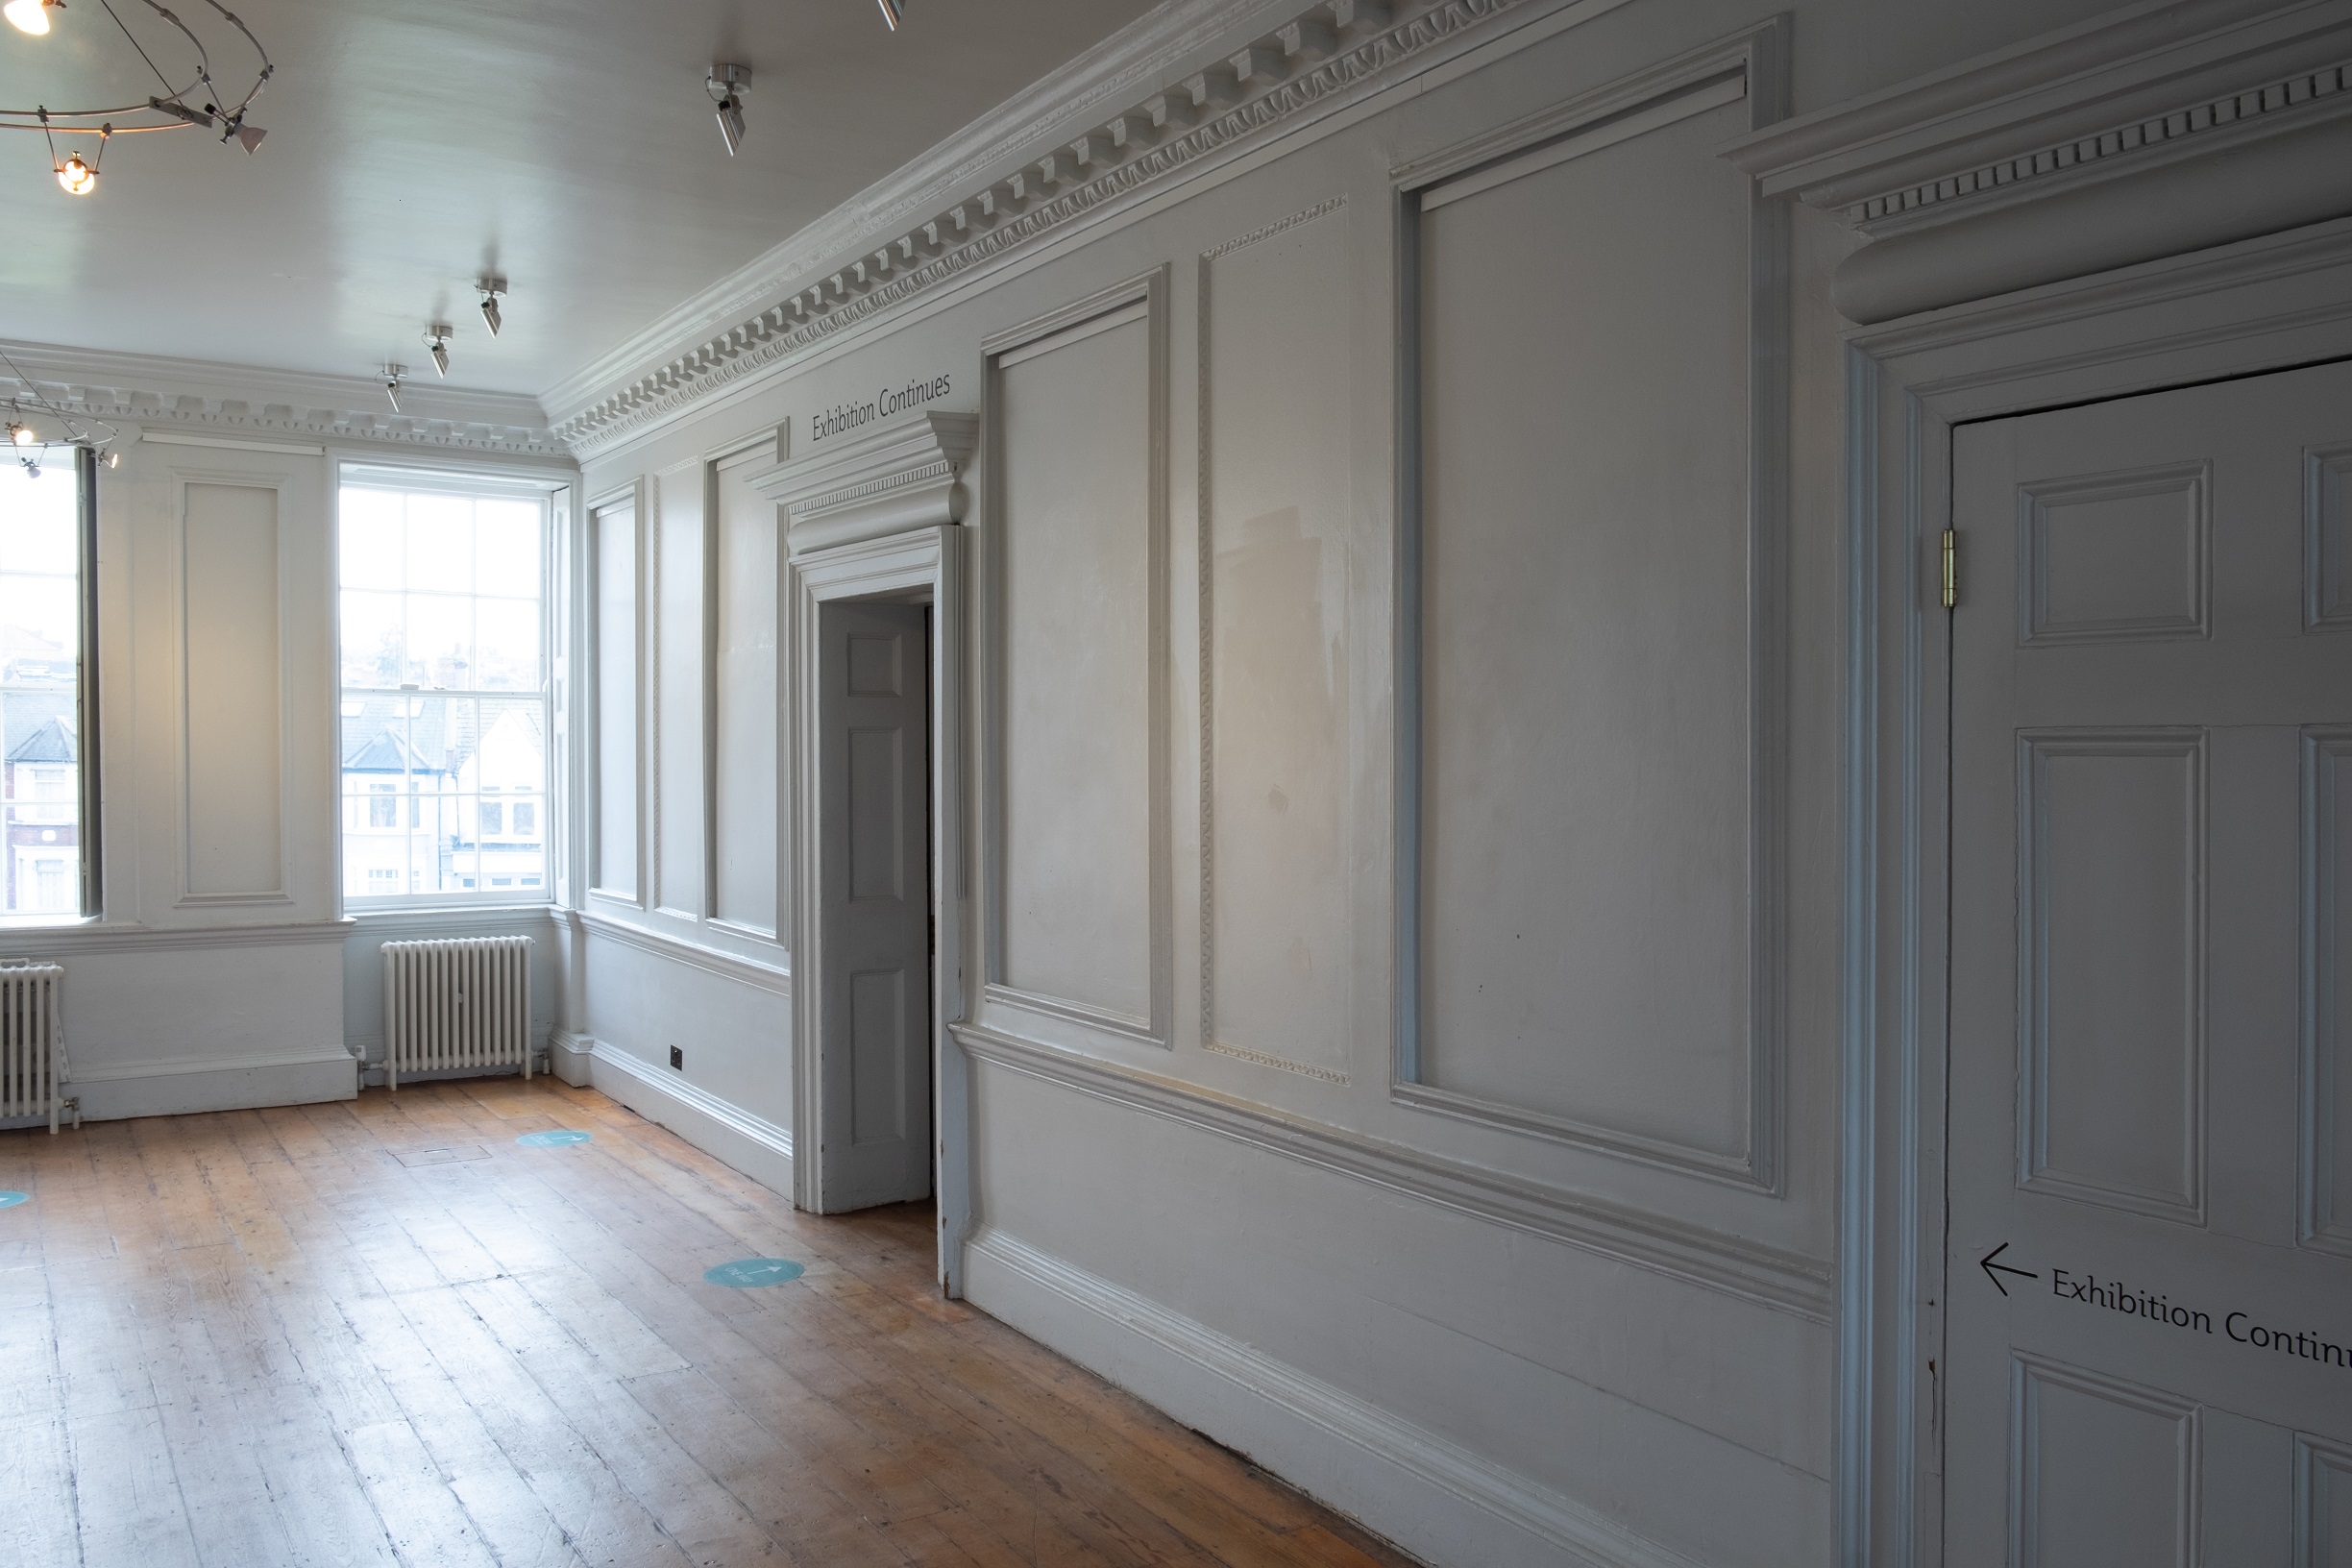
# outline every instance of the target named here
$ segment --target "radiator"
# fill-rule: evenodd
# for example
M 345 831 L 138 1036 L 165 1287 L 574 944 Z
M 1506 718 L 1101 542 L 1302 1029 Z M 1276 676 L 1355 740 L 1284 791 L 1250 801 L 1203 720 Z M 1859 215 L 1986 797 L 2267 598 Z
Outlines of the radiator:
M 532 939 L 522 936 L 384 943 L 381 948 L 384 968 L 387 1086 L 396 1090 L 401 1073 L 518 1066 L 527 1079 L 530 1074 L 528 959 Z
M 0 1117 L 48 1116 L 51 1134 L 58 1132 L 61 1113 L 70 1110 L 78 1128 L 80 1119 L 78 1103 L 61 1092 L 67 1076 L 61 1017 L 62 967 L 55 965 L 0 966 Z

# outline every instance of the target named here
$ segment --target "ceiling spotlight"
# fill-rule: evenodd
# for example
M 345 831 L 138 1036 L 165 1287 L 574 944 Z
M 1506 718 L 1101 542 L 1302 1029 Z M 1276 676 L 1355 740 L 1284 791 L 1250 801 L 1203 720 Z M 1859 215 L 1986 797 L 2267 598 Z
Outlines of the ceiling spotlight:
M 429 348 L 437 372 L 442 377 L 447 378 L 450 359 L 447 344 L 453 331 L 447 323 L 435 323 L 429 327 L 424 339 Z
M 97 178 L 97 169 L 83 159 L 78 153 L 72 155 L 55 168 L 59 184 L 69 194 L 86 195 L 93 192 Z
M 476 286 L 481 295 L 480 311 L 493 337 L 498 336 L 503 325 L 498 299 L 507 289 L 506 279 L 495 276 L 485 276 L 478 280 Z
M 21 448 L 36 444 L 37 437 L 31 429 L 17 421 L 10 421 L 5 429 L 11 443 Z
M 119 467 L 121 456 L 120 453 L 114 449 L 109 448 L 102 454 L 102 460 L 108 469 L 115 469 Z
M 400 388 L 406 373 L 406 366 L 388 362 L 383 368 L 384 388 L 395 414 L 401 412 Z
M 36 37 L 47 35 L 52 28 L 47 12 L 50 9 L 63 9 L 61 0 L 10 0 L 4 7 L 0 7 L 0 14 L 21 32 Z
M 239 110 L 234 115 L 224 119 L 221 140 L 225 144 L 233 138 L 251 156 L 268 133 L 264 129 L 250 127 L 244 124 L 243 110 Z
M 878 0 L 879 7 L 890 30 L 896 31 L 904 17 L 898 0 Z
M 706 80 L 706 89 L 716 106 L 716 116 L 729 155 L 736 155 L 744 139 L 746 129 L 741 97 L 747 89 L 752 74 L 750 66 L 734 63 L 714 63 Z

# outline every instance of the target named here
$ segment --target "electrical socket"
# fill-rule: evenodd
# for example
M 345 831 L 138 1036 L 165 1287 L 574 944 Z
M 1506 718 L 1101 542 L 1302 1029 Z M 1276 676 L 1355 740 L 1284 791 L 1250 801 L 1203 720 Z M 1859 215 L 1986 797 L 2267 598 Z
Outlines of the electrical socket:
M 683 1057 L 682 1048 L 674 1045 L 669 1048 L 669 1064 L 672 1068 L 683 1071 Z

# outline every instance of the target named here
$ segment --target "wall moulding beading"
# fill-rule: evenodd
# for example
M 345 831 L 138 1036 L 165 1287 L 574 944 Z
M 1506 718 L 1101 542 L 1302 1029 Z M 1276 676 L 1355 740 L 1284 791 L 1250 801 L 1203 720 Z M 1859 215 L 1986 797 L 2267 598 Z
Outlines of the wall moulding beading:
M 981 1063 L 1168 1119 L 1389 1189 L 1818 1323 L 1829 1322 L 1831 1286 L 1827 1265 L 1803 1257 L 1493 1169 L 1437 1156 L 1114 1062 L 1026 1041 L 977 1024 L 952 1024 L 949 1030 L 968 1054 Z
M 1543 9 L 1543 0 L 1409 0 L 1385 10 L 1345 0 L 1321 0 L 1209 68 L 1195 72 L 1063 146 L 1031 148 L 1033 160 L 908 231 L 869 228 L 845 253 L 887 251 L 899 259 L 892 268 L 812 268 L 784 299 L 555 421 L 554 436 L 580 457 L 596 456 L 737 381 L 813 347 L 841 331 L 938 288 L 1015 249 L 1066 229 L 1108 206 L 1195 170 L 1205 159 L 1276 134 L 1336 98 L 1433 62 L 1434 54 L 1507 12 Z M 1597 13 L 1624 0 L 1580 0 L 1580 10 Z M 1319 52 L 1326 31 L 1334 50 Z M 1179 132 L 1184 115 L 1198 116 Z
M 1747 862 L 1746 1018 L 1740 1049 L 1746 1104 L 1740 1145 L 1719 1148 L 1448 1089 L 1429 1080 L 1422 965 L 1427 912 L 1421 871 L 1424 840 L 1422 665 L 1418 361 L 1409 357 L 1403 441 L 1409 466 L 1400 478 L 1399 603 L 1408 607 L 1398 634 L 1398 909 L 1395 1069 L 1388 1096 L 1397 1105 L 1717 1183 L 1778 1194 L 1784 1177 L 1782 1092 L 1786 995 L 1784 739 L 1790 727 L 1785 685 L 1787 584 L 1783 544 L 1786 481 L 1787 242 L 1783 208 L 1751 184 L 1747 197 L 1747 483 L 1743 536 L 1746 557 Z M 1783 15 L 1693 51 L 1660 61 L 1540 111 L 1391 169 L 1400 213 L 1399 340 L 1409 346 L 1422 342 L 1418 237 L 1422 212 L 1463 186 L 1526 165 L 1526 159 L 1576 158 L 1719 106 L 1743 105 L 1751 128 L 1770 126 L 1786 113 L 1789 20 Z
M 1216 997 L 1217 962 L 1214 795 L 1216 782 L 1214 644 L 1216 635 L 1215 528 L 1211 427 L 1214 376 L 1210 372 L 1214 263 L 1226 257 L 1346 209 L 1345 196 L 1331 197 L 1209 248 L 1198 257 L 1196 290 L 1198 324 L 1198 408 L 1195 425 L 1199 520 L 1196 529 L 1199 662 L 1198 691 L 1199 814 L 1199 912 L 1198 917 L 1200 1040 L 1203 1049 L 1250 1064 L 1342 1086 L 1353 1082 L 1350 1073 L 1239 1045 L 1218 1038 Z

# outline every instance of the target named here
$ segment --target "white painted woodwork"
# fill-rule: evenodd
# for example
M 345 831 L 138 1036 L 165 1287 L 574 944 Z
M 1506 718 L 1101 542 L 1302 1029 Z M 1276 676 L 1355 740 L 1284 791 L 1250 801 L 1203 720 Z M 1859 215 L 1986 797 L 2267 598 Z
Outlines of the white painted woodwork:
M 770 939 L 779 930 L 779 792 L 783 766 L 780 747 L 779 525 L 776 506 L 748 482 L 772 449 L 757 448 L 716 464 L 716 554 L 712 576 L 715 634 L 712 756 L 713 918 Z
M 2352 1442 L 2352 1250 L 2333 1235 L 2345 1044 L 2333 999 L 2344 964 L 2335 915 L 2343 853 L 2333 754 L 2352 731 L 2352 641 L 2307 623 L 2310 537 L 2321 519 L 2310 454 L 2352 434 L 2352 368 L 2338 364 L 1979 423 L 1953 433 L 1953 511 L 1964 576 L 1952 625 L 1953 888 L 1945 1561 L 2193 1563 L 2287 1561 L 2290 1541 L 2329 1539 L 2330 1470 L 2295 1463 L 2294 1442 Z M 2141 1300 L 2130 1312 L 2063 1289 L 2056 1271 Z M 1978 1262 L 2004 1242 L 2011 1275 L 2005 1298 Z M 2280 1330 L 2309 1339 L 2284 1351 L 2260 1340 Z
M 823 604 L 820 616 L 817 720 L 818 917 L 825 925 L 821 955 L 825 1004 L 819 1024 L 821 1183 L 812 1207 L 829 1213 L 924 1197 L 932 1188 L 930 731 L 928 610 L 919 604 L 846 601 Z
M 1354 353 L 1345 295 L 1330 285 L 1348 267 L 1350 230 L 1346 207 L 1331 201 L 1206 252 L 1201 259 L 1203 747 L 1209 761 L 1203 804 L 1202 1041 L 1212 1049 L 1318 1077 L 1347 1076 L 1351 1042 L 1353 874 L 1350 813 L 1332 804 L 1350 800 L 1352 453 L 1349 441 Z
M 1418 215 L 1421 517 L 1421 863 L 1420 1082 L 1500 1108 L 1638 1138 L 1717 1165 L 1748 1157 L 1752 1123 L 1752 812 L 1749 186 L 1713 150 L 1748 124 L 1746 107 L 1701 91 L 1630 136 L 1607 136 L 1563 159 L 1554 147 L 1425 189 Z
M 188 481 L 184 488 L 183 625 L 184 629 L 185 846 L 184 902 L 282 900 L 285 893 L 282 746 L 280 491 L 269 484 Z
M 785 513 L 788 551 L 796 556 L 844 545 L 905 534 L 915 529 L 963 521 L 969 498 L 962 476 L 977 443 L 977 416 L 928 409 L 914 416 L 825 441 L 808 440 L 807 451 L 751 478 L 751 483 Z
M 669 914 L 698 921 L 707 912 L 706 683 L 710 605 L 707 600 L 704 465 L 697 460 L 665 470 L 654 478 L 655 514 L 650 740 L 653 773 L 650 804 L 653 903 Z
M 594 593 L 593 697 L 595 720 L 595 862 L 591 873 L 594 889 L 633 902 L 638 895 L 641 860 L 640 749 L 640 548 L 635 500 L 600 506 L 592 516 Z
M 1001 772 L 997 981 L 1016 992 L 1075 1004 L 1142 1031 L 1154 1017 L 1153 888 L 1153 554 L 1151 322 L 1139 303 L 1067 328 L 996 357 L 1000 502 L 992 539 L 1000 667 L 996 743 Z

